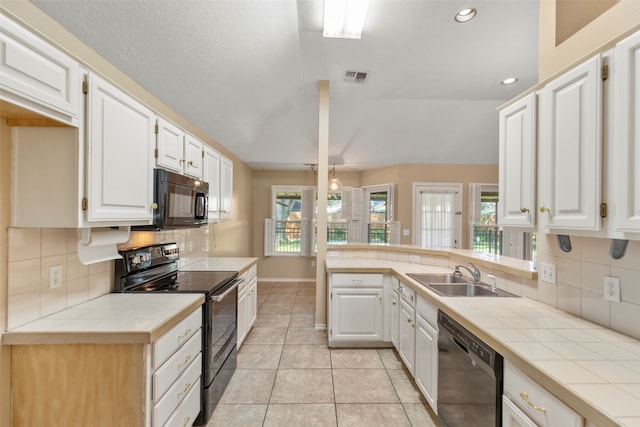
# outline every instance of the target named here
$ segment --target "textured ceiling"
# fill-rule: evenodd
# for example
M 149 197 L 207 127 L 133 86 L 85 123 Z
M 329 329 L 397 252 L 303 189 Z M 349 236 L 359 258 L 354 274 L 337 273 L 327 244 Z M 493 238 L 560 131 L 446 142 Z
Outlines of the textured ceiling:
M 498 164 L 498 106 L 537 83 L 538 53 L 538 0 L 372 0 L 361 40 L 329 39 L 322 38 L 322 1 L 301 0 L 47 1 L 38 0 L 33 3 L 167 104 L 255 169 L 305 169 L 304 163 L 317 163 L 317 114 L 318 80 L 330 80 L 330 131 L 329 154 L 339 170 L 359 170 L 400 163 Z M 463 25 L 452 19 L 458 10 L 470 6 L 478 8 L 478 17 Z M 367 71 L 367 83 L 358 84 L 342 82 L 345 70 Z M 500 81 L 509 76 L 518 76 L 519 82 L 512 86 L 500 86 Z

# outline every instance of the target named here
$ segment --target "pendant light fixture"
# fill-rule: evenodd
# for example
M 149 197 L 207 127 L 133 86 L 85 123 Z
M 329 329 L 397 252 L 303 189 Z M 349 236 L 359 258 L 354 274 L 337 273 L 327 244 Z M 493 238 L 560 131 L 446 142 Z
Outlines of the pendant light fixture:
M 331 178 L 329 180 L 328 185 L 328 189 L 329 191 L 333 191 L 335 192 L 341 190 L 343 186 L 342 185 L 341 181 L 335 176 L 335 163 L 330 173 Z

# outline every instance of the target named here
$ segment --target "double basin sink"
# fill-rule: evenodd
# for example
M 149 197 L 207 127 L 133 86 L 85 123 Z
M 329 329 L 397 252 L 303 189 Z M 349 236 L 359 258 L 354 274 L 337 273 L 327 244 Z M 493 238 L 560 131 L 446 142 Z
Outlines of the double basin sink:
M 518 297 L 518 296 L 509 292 L 494 287 L 484 282 L 474 282 L 464 276 L 458 274 L 444 273 L 408 273 L 407 275 L 426 287 L 432 290 L 441 296 L 450 297 Z

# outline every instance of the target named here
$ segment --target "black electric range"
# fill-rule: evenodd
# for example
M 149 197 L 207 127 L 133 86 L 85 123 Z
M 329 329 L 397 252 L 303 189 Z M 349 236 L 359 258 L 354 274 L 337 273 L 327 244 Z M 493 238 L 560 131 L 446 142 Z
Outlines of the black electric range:
M 176 243 L 160 243 L 120 250 L 123 259 L 116 260 L 115 273 L 115 291 L 127 293 L 132 292 L 155 292 L 202 293 L 207 296 L 203 307 L 202 336 L 202 352 L 201 411 L 195 425 L 203 425 L 207 423 L 235 370 L 237 363 L 237 288 L 242 279 L 238 278 L 238 271 L 180 271 L 178 266 L 179 250 Z

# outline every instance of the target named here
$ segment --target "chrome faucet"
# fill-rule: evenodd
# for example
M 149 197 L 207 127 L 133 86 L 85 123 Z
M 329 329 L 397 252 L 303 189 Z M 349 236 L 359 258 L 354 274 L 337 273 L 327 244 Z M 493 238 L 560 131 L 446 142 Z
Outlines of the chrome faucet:
M 456 265 L 455 268 L 454 274 L 456 274 L 461 275 L 460 268 L 462 268 L 468 271 L 472 277 L 475 284 L 480 282 L 481 274 L 480 270 L 472 263 L 471 262 L 467 262 L 472 268 L 471 270 L 470 268 L 463 265 Z

